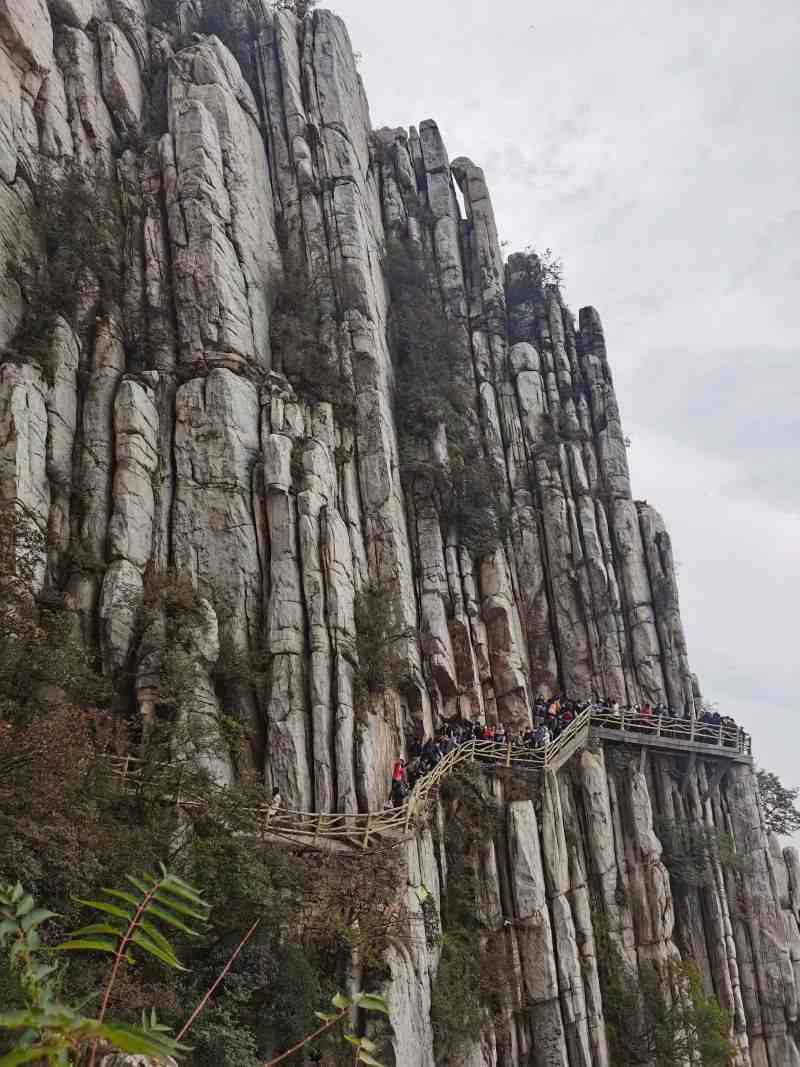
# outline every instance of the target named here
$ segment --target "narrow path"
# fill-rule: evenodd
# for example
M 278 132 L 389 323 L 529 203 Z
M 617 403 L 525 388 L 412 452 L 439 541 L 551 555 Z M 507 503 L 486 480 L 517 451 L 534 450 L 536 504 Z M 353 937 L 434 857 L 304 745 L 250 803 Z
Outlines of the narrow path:
M 534 749 L 474 739 L 461 744 L 447 753 L 433 769 L 419 779 L 403 805 L 371 812 L 350 814 L 306 812 L 285 808 L 272 809 L 267 803 L 254 810 L 264 835 L 306 839 L 323 839 L 362 849 L 386 844 L 388 837 L 394 845 L 415 833 L 427 820 L 436 801 L 440 782 L 465 762 L 489 763 L 496 766 L 543 772 L 555 772 L 592 738 L 681 753 L 691 752 L 742 763 L 752 763 L 751 738 L 737 727 L 719 726 L 658 716 L 644 716 L 626 712 L 614 712 L 598 705 L 590 705 L 549 745 Z M 139 761 L 132 757 L 114 757 L 110 760 L 116 774 L 135 783 Z M 203 802 L 180 800 L 185 805 Z

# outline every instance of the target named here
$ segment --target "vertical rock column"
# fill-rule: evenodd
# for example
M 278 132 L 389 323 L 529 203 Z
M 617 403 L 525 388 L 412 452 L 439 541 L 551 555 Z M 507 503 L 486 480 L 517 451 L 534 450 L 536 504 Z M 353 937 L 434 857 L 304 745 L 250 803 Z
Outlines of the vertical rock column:
M 532 802 L 516 801 L 508 805 L 509 822 L 508 826 L 512 892 L 515 911 L 515 926 L 521 961 L 526 1003 L 528 1010 L 532 1038 L 531 1063 L 536 1067 L 570 1067 L 560 1004 L 558 974 L 539 840 L 539 834 Z
M 101 622 L 101 648 L 105 669 L 113 675 L 127 665 L 143 588 L 142 575 L 151 558 L 153 545 L 154 511 L 153 477 L 158 467 L 158 418 L 153 387 L 158 381 L 157 372 L 150 372 L 150 386 L 128 379 L 122 379 L 116 394 L 114 408 L 115 459 L 113 491 L 113 511 L 109 527 L 108 550 L 110 565 L 105 573 L 98 612 Z
M 588 393 L 601 485 L 608 512 L 608 525 L 611 533 L 613 557 L 620 583 L 631 662 L 627 699 L 657 702 L 666 698 L 660 646 L 656 626 L 653 598 L 636 504 L 632 501 L 625 442 L 616 398 L 606 356 L 605 342 L 599 316 L 594 308 L 588 307 L 580 311 L 579 358 Z
M 590 1040 L 583 975 L 583 961 L 579 951 L 577 934 L 568 893 L 570 889 L 569 858 L 559 791 L 556 776 L 548 771 L 543 782 L 542 825 L 542 849 L 557 962 L 561 1007 L 570 1067 L 601 1067 L 609 1062 L 603 1044 L 599 1044 L 600 1058 L 595 1056 Z
M 467 303 L 470 320 L 473 358 L 479 384 L 479 403 L 482 434 L 487 455 L 502 481 L 505 496 L 508 475 L 503 444 L 504 439 L 494 382 L 502 374 L 506 359 L 504 271 L 492 204 L 482 171 L 467 158 L 453 160 L 452 170 L 464 198 L 467 220 L 464 257 L 467 276 Z M 494 553 L 480 560 L 480 577 L 482 596 L 482 616 L 486 626 L 494 692 L 500 718 L 516 730 L 530 720 L 530 708 L 528 647 L 518 609 L 517 595 L 520 579 L 514 572 L 514 558 L 507 558 L 505 546 L 499 546 Z

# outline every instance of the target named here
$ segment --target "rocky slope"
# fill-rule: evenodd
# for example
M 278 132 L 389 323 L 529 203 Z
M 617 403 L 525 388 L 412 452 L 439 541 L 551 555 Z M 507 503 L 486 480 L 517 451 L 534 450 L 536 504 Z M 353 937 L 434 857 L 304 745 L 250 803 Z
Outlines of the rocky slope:
M 190 737 L 198 760 L 221 782 L 237 774 L 235 757 L 209 739 L 222 708 L 245 725 L 251 760 L 291 806 L 314 811 L 357 811 L 383 806 L 391 760 L 409 735 L 455 715 L 524 724 L 537 693 L 657 701 L 692 710 L 700 697 L 688 665 L 669 536 L 656 510 L 632 498 L 623 432 L 598 313 L 583 307 L 576 322 L 538 260 L 526 254 L 502 258 L 484 172 L 467 158 L 450 161 L 435 123 L 374 132 L 345 26 L 331 13 L 258 10 L 186 0 L 0 0 L 0 264 L 0 483 L 0 500 L 20 500 L 48 540 L 36 577 L 39 591 L 60 597 L 115 686 L 116 710 L 131 722 L 158 714 L 165 619 L 140 607 L 167 571 L 187 577 L 204 600 L 184 640 L 191 657 Z M 489 783 L 506 816 L 477 857 L 485 922 L 504 941 L 512 992 L 507 1017 L 488 1020 L 481 1039 L 455 1061 L 467 1064 L 610 1064 L 592 915 L 599 913 L 632 972 L 648 961 L 691 957 L 731 1018 L 741 1064 L 772 1067 L 800 1064 L 795 1038 L 800 977 L 800 879 L 796 857 L 765 837 L 750 771 L 656 757 L 630 765 L 597 748 L 521 799 L 505 779 Z M 496 515 L 505 515 L 501 539 L 487 551 L 474 551 L 432 487 L 448 475 L 455 441 L 442 423 L 410 477 L 398 451 L 385 257 L 392 246 L 414 251 L 441 295 L 461 362 L 455 371 L 472 396 L 466 426 L 497 480 Z M 47 178 L 79 176 L 110 211 L 88 221 L 97 245 L 34 347 L 19 340 L 44 295 L 30 268 L 51 256 L 39 224 Z M 392 1048 L 396 1065 L 434 1064 L 430 1003 L 440 949 L 421 935 L 391 955 Z M 709 882 L 675 897 L 653 815 L 732 833 L 747 874 L 715 864 Z M 358 599 L 378 589 L 403 679 L 363 705 L 358 696 Z M 318 344 L 313 371 L 327 386 L 310 393 L 292 348 L 274 342 L 277 299 L 299 262 L 312 282 Z M 422 885 L 439 908 L 447 879 L 444 848 L 426 834 L 407 848 L 408 900 L 413 930 L 423 927 Z M 266 675 L 219 686 L 220 656 L 263 658 Z

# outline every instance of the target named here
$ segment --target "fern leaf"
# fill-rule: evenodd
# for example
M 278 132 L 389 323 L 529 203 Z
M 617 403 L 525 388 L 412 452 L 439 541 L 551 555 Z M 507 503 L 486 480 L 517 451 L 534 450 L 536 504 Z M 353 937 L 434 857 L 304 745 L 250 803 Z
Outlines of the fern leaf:
M 76 939 L 78 940 L 62 942 L 54 947 L 54 951 L 72 951 L 93 950 L 107 952 L 113 954 L 116 952 L 117 946 L 115 942 L 110 942 L 97 939 Z
M 181 970 L 187 970 L 181 964 L 172 951 L 166 951 L 149 938 L 143 933 L 137 929 L 133 934 L 131 938 L 132 942 L 137 945 L 150 955 L 154 956 L 174 969 Z
M 116 906 L 103 901 L 85 899 L 73 897 L 74 901 L 83 905 L 105 913 L 122 919 L 128 922 L 133 921 L 134 913 L 125 910 Z

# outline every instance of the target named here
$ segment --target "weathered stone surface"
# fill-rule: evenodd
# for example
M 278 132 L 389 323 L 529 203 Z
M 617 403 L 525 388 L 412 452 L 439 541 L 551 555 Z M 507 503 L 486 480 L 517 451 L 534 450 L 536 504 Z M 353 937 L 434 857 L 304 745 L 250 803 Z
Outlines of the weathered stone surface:
M 244 650 L 258 629 L 261 573 L 257 544 L 256 521 L 251 500 L 253 472 L 259 449 L 259 406 L 256 386 L 228 370 L 216 368 L 205 378 L 192 379 L 179 388 L 175 397 L 175 449 L 177 482 L 173 519 L 174 556 L 177 565 L 203 593 L 213 596 L 223 618 L 222 625 L 240 650 Z
M 509 804 L 509 845 L 515 913 L 515 929 L 520 951 L 526 996 L 534 1038 L 532 1061 L 538 1067 L 568 1067 L 564 1029 L 559 1001 L 558 978 L 550 915 L 547 905 L 538 831 L 533 805 L 528 801 L 517 801 Z
M 49 356 L 54 378 L 48 390 L 46 403 L 48 423 L 47 440 L 47 472 L 51 488 L 51 503 L 49 519 L 49 537 L 52 561 L 57 564 L 60 555 L 68 548 L 73 476 L 73 451 L 78 421 L 78 397 L 77 374 L 80 355 L 78 341 L 66 320 L 59 316 L 54 327 Z
M 208 43 L 179 54 L 180 76 L 171 71 L 170 94 L 173 109 L 180 109 L 182 100 L 197 101 L 203 105 L 203 112 L 185 111 L 182 127 L 195 141 L 179 142 L 178 165 L 196 159 L 194 144 L 199 144 L 204 153 L 209 145 L 224 171 L 224 181 L 227 197 L 222 196 L 215 208 L 224 220 L 230 219 L 232 248 L 237 260 L 230 258 L 231 285 L 241 287 L 248 309 L 250 338 L 242 351 L 243 356 L 251 352 L 259 365 L 269 368 L 269 330 L 270 278 L 280 272 L 279 253 L 275 234 L 274 213 L 266 153 L 258 126 L 258 111 L 251 91 L 242 77 L 237 62 L 220 40 L 212 37 Z M 184 194 L 194 197 L 200 191 L 190 180 L 183 185 Z M 213 120 L 215 131 L 210 130 L 206 116 Z M 223 241 L 220 233 L 215 240 Z
M 122 128 L 132 133 L 138 128 L 141 118 L 143 102 L 143 90 L 139 60 L 134 49 L 120 28 L 109 22 L 104 22 L 99 25 L 97 33 L 100 47 L 100 57 L 103 93 L 114 117 Z
M 56 56 L 63 75 L 69 121 L 77 158 L 90 173 L 96 172 L 98 159 L 102 162 L 107 174 L 111 172 L 112 149 L 117 145 L 118 140 L 111 115 L 101 90 L 101 75 L 93 40 L 80 28 L 60 27 L 56 40 Z
M 114 508 L 109 528 L 109 553 L 112 558 L 123 557 L 142 570 L 151 558 L 153 542 L 154 500 L 152 480 L 158 466 L 158 415 L 152 390 L 125 378 L 120 384 L 115 400 L 114 415 L 116 462 L 113 491 Z
M 135 633 L 136 619 L 142 597 L 143 587 L 142 577 L 138 569 L 125 558 L 113 562 L 105 573 L 98 610 L 101 626 L 101 649 L 105 670 L 112 675 L 126 666 Z
M 53 33 L 50 17 L 45 0 L 31 0 L 25 3 L 19 3 L 14 0 L 0 0 L 0 38 L 11 54 L 19 56 L 22 61 L 36 70 L 45 71 L 50 68 L 53 60 Z
M 8 505 L 15 503 L 21 508 L 21 522 L 31 524 L 35 535 L 41 536 L 47 531 L 50 503 L 50 487 L 47 475 L 47 426 L 46 387 L 40 368 L 29 365 L 3 364 L 0 368 L 0 503 Z M 35 569 L 34 582 L 36 590 L 43 584 L 45 559 L 43 554 Z

